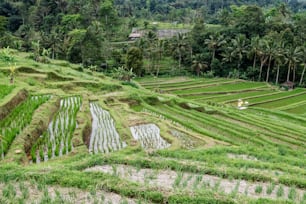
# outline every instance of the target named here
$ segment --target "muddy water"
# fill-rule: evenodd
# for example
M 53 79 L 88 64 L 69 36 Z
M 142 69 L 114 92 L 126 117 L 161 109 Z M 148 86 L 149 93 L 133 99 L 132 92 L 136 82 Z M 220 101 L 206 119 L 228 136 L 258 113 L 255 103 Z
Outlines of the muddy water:
M 146 125 L 142 125 L 134 126 L 130 127 L 131 132 L 134 138 L 135 139 L 139 141 L 141 145 L 144 149 L 162 149 L 170 147 L 170 144 L 163 139 L 160 135 L 160 129 L 154 124 L 144 124 Z
M 94 153 L 107 153 L 119 150 L 127 146 L 125 142 L 121 141 L 120 137 L 115 127 L 115 123 L 110 114 L 108 111 L 102 109 L 98 104 L 94 103 L 90 103 L 90 109 L 92 117 L 92 132 L 90 138 L 89 148 L 89 152 Z

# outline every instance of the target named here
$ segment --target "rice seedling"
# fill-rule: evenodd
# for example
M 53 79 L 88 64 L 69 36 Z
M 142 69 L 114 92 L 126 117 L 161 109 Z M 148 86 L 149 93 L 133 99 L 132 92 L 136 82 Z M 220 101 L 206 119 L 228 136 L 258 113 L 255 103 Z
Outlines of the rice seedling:
M 262 193 L 263 188 L 262 187 L 261 185 L 257 185 L 255 189 L 255 193 L 258 194 Z
M 90 138 L 89 148 L 89 152 L 94 153 L 107 153 L 119 150 L 126 147 L 127 146 L 125 142 L 121 140 L 119 135 L 115 127 L 115 122 L 111 116 L 109 112 L 103 109 L 96 103 L 91 103 L 90 105 L 90 109 L 92 116 L 93 119 L 92 124 L 92 132 Z
M 266 192 L 269 196 L 273 191 L 275 187 L 275 184 L 274 183 L 270 183 L 272 184 L 268 185 Z
M 52 199 L 49 194 L 48 189 L 45 189 L 43 193 L 43 195 L 40 201 L 40 203 L 51 203 L 52 201 Z
M 81 104 L 81 98 L 78 96 L 69 97 L 63 98 L 60 102 L 60 108 L 55 116 L 48 126 L 48 130 L 44 132 L 34 145 L 32 147 L 31 152 L 32 160 L 37 163 L 41 161 L 48 161 L 48 159 L 53 158 L 57 156 L 61 156 L 64 154 L 68 154 L 73 148 L 72 141 L 71 143 L 73 133 L 77 125 L 76 120 L 76 115 L 80 108 Z
M 288 198 L 291 200 L 295 200 L 297 195 L 296 189 L 297 188 L 293 187 L 291 188 L 290 189 L 288 194 Z
M 201 175 L 197 175 L 195 178 L 195 180 L 193 184 L 193 189 L 197 189 L 198 185 L 202 182 L 203 176 Z
M 142 125 L 134 126 L 130 127 L 131 132 L 134 138 L 140 142 L 142 147 L 147 150 L 148 149 L 162 149 L 167 148 L 171 145 L 163 139 L 160 135 L 160 129 L 154 124 L 144 124 L 146 125 Z
M 173 188 L 178 188 L 181 182 L 183 177 L 183 173 L 182 172 L 178 172 L 180 173 L 177 173 L 177 176 L 173 184 Z
M 185 188 L 187 187 L 188 183 L 192 178 L 194 176 L 190 175 L 189 175 L 186 180 L 182 183 L 182 187 Z
M 28 199 L 29 197 L 29 189 L 25 186 L 26 185 L 22 182 L 19 183 L 19 188 L 22 194 L 22 198 L 24 199 Z
M 21 133 L 24 128 L 31 122 L 33 113 L 39 106 L 45 102 L 50 99 L 51 95 L 42 95 L 38 96 L 33 96 L 27 97 L 29 98 L 14 109 L 12 111 L 9 115 L 2 120 L 0 122 L 0 136 L 2 136 L 0 139 L 0 152 L 1 158 L 4 158 L 5 154 L 7 153 L 10 146 L 13 141 L 17 135 Z
M 249 190 L 249 186 L 247 186 L 244 191 L 244 195 L 246 195 L 247 197 Z
M 222 180 L 220 178 L 215 184 L 213 188 L 214 191 L 218 191 Z
M 125 199 L 124 199 L 120 201 L 120 204 L 128 204 L 128 201 Z
M 282 185 L 280 185 L 276 193 L 277 195 L 277 197 L 282 197 L 284 194 L 284 189 Z
M 61 192 L 57 190 L 55 190 L 55 197 L 53 202 L 55 203 L 64 204 L 69 203 L 69 202 L 65 200 L 61 194 Z
M 14 186 L 10 183 L 8 184 L 3 188 L 2 193 L 3 197 L 13 200 L 16 196 L 17 192 L 16 194 L 16 190 Z
M 235 197 L 237 195 L 239 188 L 240 184 L 240 180 L 239 182 L 238 180 L 234 188 L 231 193 L 230 193 L 232 197 Z

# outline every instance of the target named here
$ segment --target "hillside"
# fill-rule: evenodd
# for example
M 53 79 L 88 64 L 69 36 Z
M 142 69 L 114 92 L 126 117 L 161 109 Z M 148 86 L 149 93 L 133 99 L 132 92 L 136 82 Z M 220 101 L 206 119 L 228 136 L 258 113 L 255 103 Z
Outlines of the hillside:
M 0 126 L 2 158 L 0 162 L 0 203 L 244 203 L 306 203 L 306 163 L 305 154 L 306 130 L 305 109 L 306 89 L 300 88 L 290 91 L 284 91 L 262 82 L 254 82 L 224 78 L 196 78 L 192 77 L 150 78 L 141 78 L 129 83 L 110 78 L 101 73 L 87 70 L 78 65 L 58 60 L 52 60 L 46 65 L 28 58 L 30 54 L 13 51 L 12 56 L 15 60 L 14 84 L 9 83 L 13 65 L 0 62 Z M 236 108 L 238 98 L 249 102 L 244 110 Z

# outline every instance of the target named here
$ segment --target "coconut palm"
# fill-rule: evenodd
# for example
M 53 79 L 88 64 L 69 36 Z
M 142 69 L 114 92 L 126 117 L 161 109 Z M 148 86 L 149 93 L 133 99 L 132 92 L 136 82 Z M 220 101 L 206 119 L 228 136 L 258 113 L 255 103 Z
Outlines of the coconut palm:
M 306 49 L 305 45 L 302 49 L 302 56 L 301 60 L 302 58 L 303 69 L 300 80 L 299 85 L 302 85 L 303 80 L 306 69 Z
M 299 62 L 300 58 L 302 55 L 301 47 L 294 47 L 292 46 L 287 49 L 285 54 L 286 64 L 288 64 L 287 81 L 289 81 L 290 77 L 290 73 L 292 69 L 293 71 L 293 83 L 295 80 L 295 68 L 297 63 Z
M 174 39 L 172 43 L 172 51 L 174 54 L 178 54 L 179 60 L 179 70 L 181 69 L 182 57 L 183 52 L 185 51 L 187 47 L 187 43 L 185 42 L 186 38 L 186 35 L 185 35 L 181 33 L 179 33 Z
M 261 80 L 262 71 L 263 67 L 268 59 L 268 57 L 266 53 L 266 49 L 265 47 L 267 43 L 266 40 L 262 39 L 261 39 L 259 43 L 259 47 L 260 45 L 259 49 L 258 54 L 260 58 L 260 69 L 259 74 L 258 81 L 262 81 Z
M 277 65 L 277 70 L 276 79 L 275 83 L 278 84 L 279 82 L 279 78 L 280 66 L 285 63 L 284 58 L 284 43 L 279 43 L 276 50 L 275 51 L 274 55 L 275 63 L 276 67 Z
M 235 56 L 238 60 L 237 69 L 239 70 L 242 63 L 242 60 L 244 55 L 247 51 L 247 46 L 246 39 L 245 35 L 241 35 L 236 36 L 236 38 L 232 39 L 232 51 L 233 56 Z
M 192 71 L 193 69 L 196 73 L 198 77 L 199 77 L 201 70 L 206 69 L 208 67 L 206 63 L 201 62 L 201 58 L 200 60 L 201 56 L 199 55 L 197 55 L 193 58 L 195 58 L 192 62 L 192 67 L 191 65 Z
M 266 51 L 266 54 L 268 58 L 268 65 L 266 77 L 266 82 L 270 81 L 269 80 L 269 77 L 271 65 L 271 63 L 276 53 L 276 48 L 277 50 L 276 43 L 272 43 L 271 41 L 265 41 L 266 43 L 265 47 Z
M 256 36 L 252 38 L 251 41 L 249 53 L 249 57 L 252 58 L 253 58 L 253 70 L 255 70 L 257 58 L 259 54 L 260 48 L 260 37 L 258 36 Z
M 161 61 L 167 45 L 167 42 L 164 40 L 158 40 L 158 43 L 156 45 L 156 51 L 158 54 L 158 64 L 156 72 L 156 76 L 157 78 L 160 70 L 160 61 Z
M 232 62 L 234 57 L 233 48 L 229 46 L 221 53 L 222 58 L 222 62 L 225 63 L 230 63 Z
M 210 35 L 209 37 L 210 38 L 205 40 L 205 43 L 211 51 L 212 53 L 212 58 L 211 62 L 215 59 L 215 55 L 217 50 L 223 45 L 227 42 L 224 40 L 224 36 L 219 34 L 215 36 L 214 35 Z

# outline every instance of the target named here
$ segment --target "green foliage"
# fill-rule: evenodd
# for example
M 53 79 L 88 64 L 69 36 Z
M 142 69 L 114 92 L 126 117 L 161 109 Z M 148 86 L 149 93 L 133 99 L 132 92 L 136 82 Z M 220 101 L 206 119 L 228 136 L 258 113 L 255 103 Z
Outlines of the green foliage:
M 129 81 L 134 77 L 135 77 L 135 74 L 133 72 L 133 68 L 132 68 L 129 70 L 125 68 L 122 66 L 123 67 L 118 67 L 117 70 L 116 68 L 112 74 L 113 77 L 120 80 L 121 80 L 128 82 L 122 85 L 133 84 Z
M 143 63 L 143 55 L 142 50 L 136 47 L 132 47 L 127 51 L 126 65 L 129 70 L 133 70 L 137 76 L 142 76 L 144 74 Z
M 127 85 L 135 88 L 139 88 L 139 87 L 136 83 L 129 81 L 124 82 L 120 83 L 123 85 Z
M 0 18 L 0 32 L 1 36 L 6 30 L 6 27 L 8 23 L 7 18 L 6 17 L 1 15 Z
M 101 65 L 105 60 L 104 56 L 102 55 L 103 43 L 103 31 L 101 27 L 101 25 L 98 21 L 94 21 L 87 29 L 86 34 L 85 34 L 83 39 L 81 42 L 81 50 L 82 62 L 84 66 L 88 66 L 92 65 L 101 66 Z
M 0 99 L 4 98 L 4 97 L 10 93 L 11 93 L 11 91 L 16 87 L 12 85 L 13 86 L 9 86 L 0 84 Z
M 0 60 L 8 64 L 11 63 L 13 63 L 15 60 L 14 55 L 13 57 L 12 50 L 8 47 L 6 48 L 4 48 L 0 50 Z

